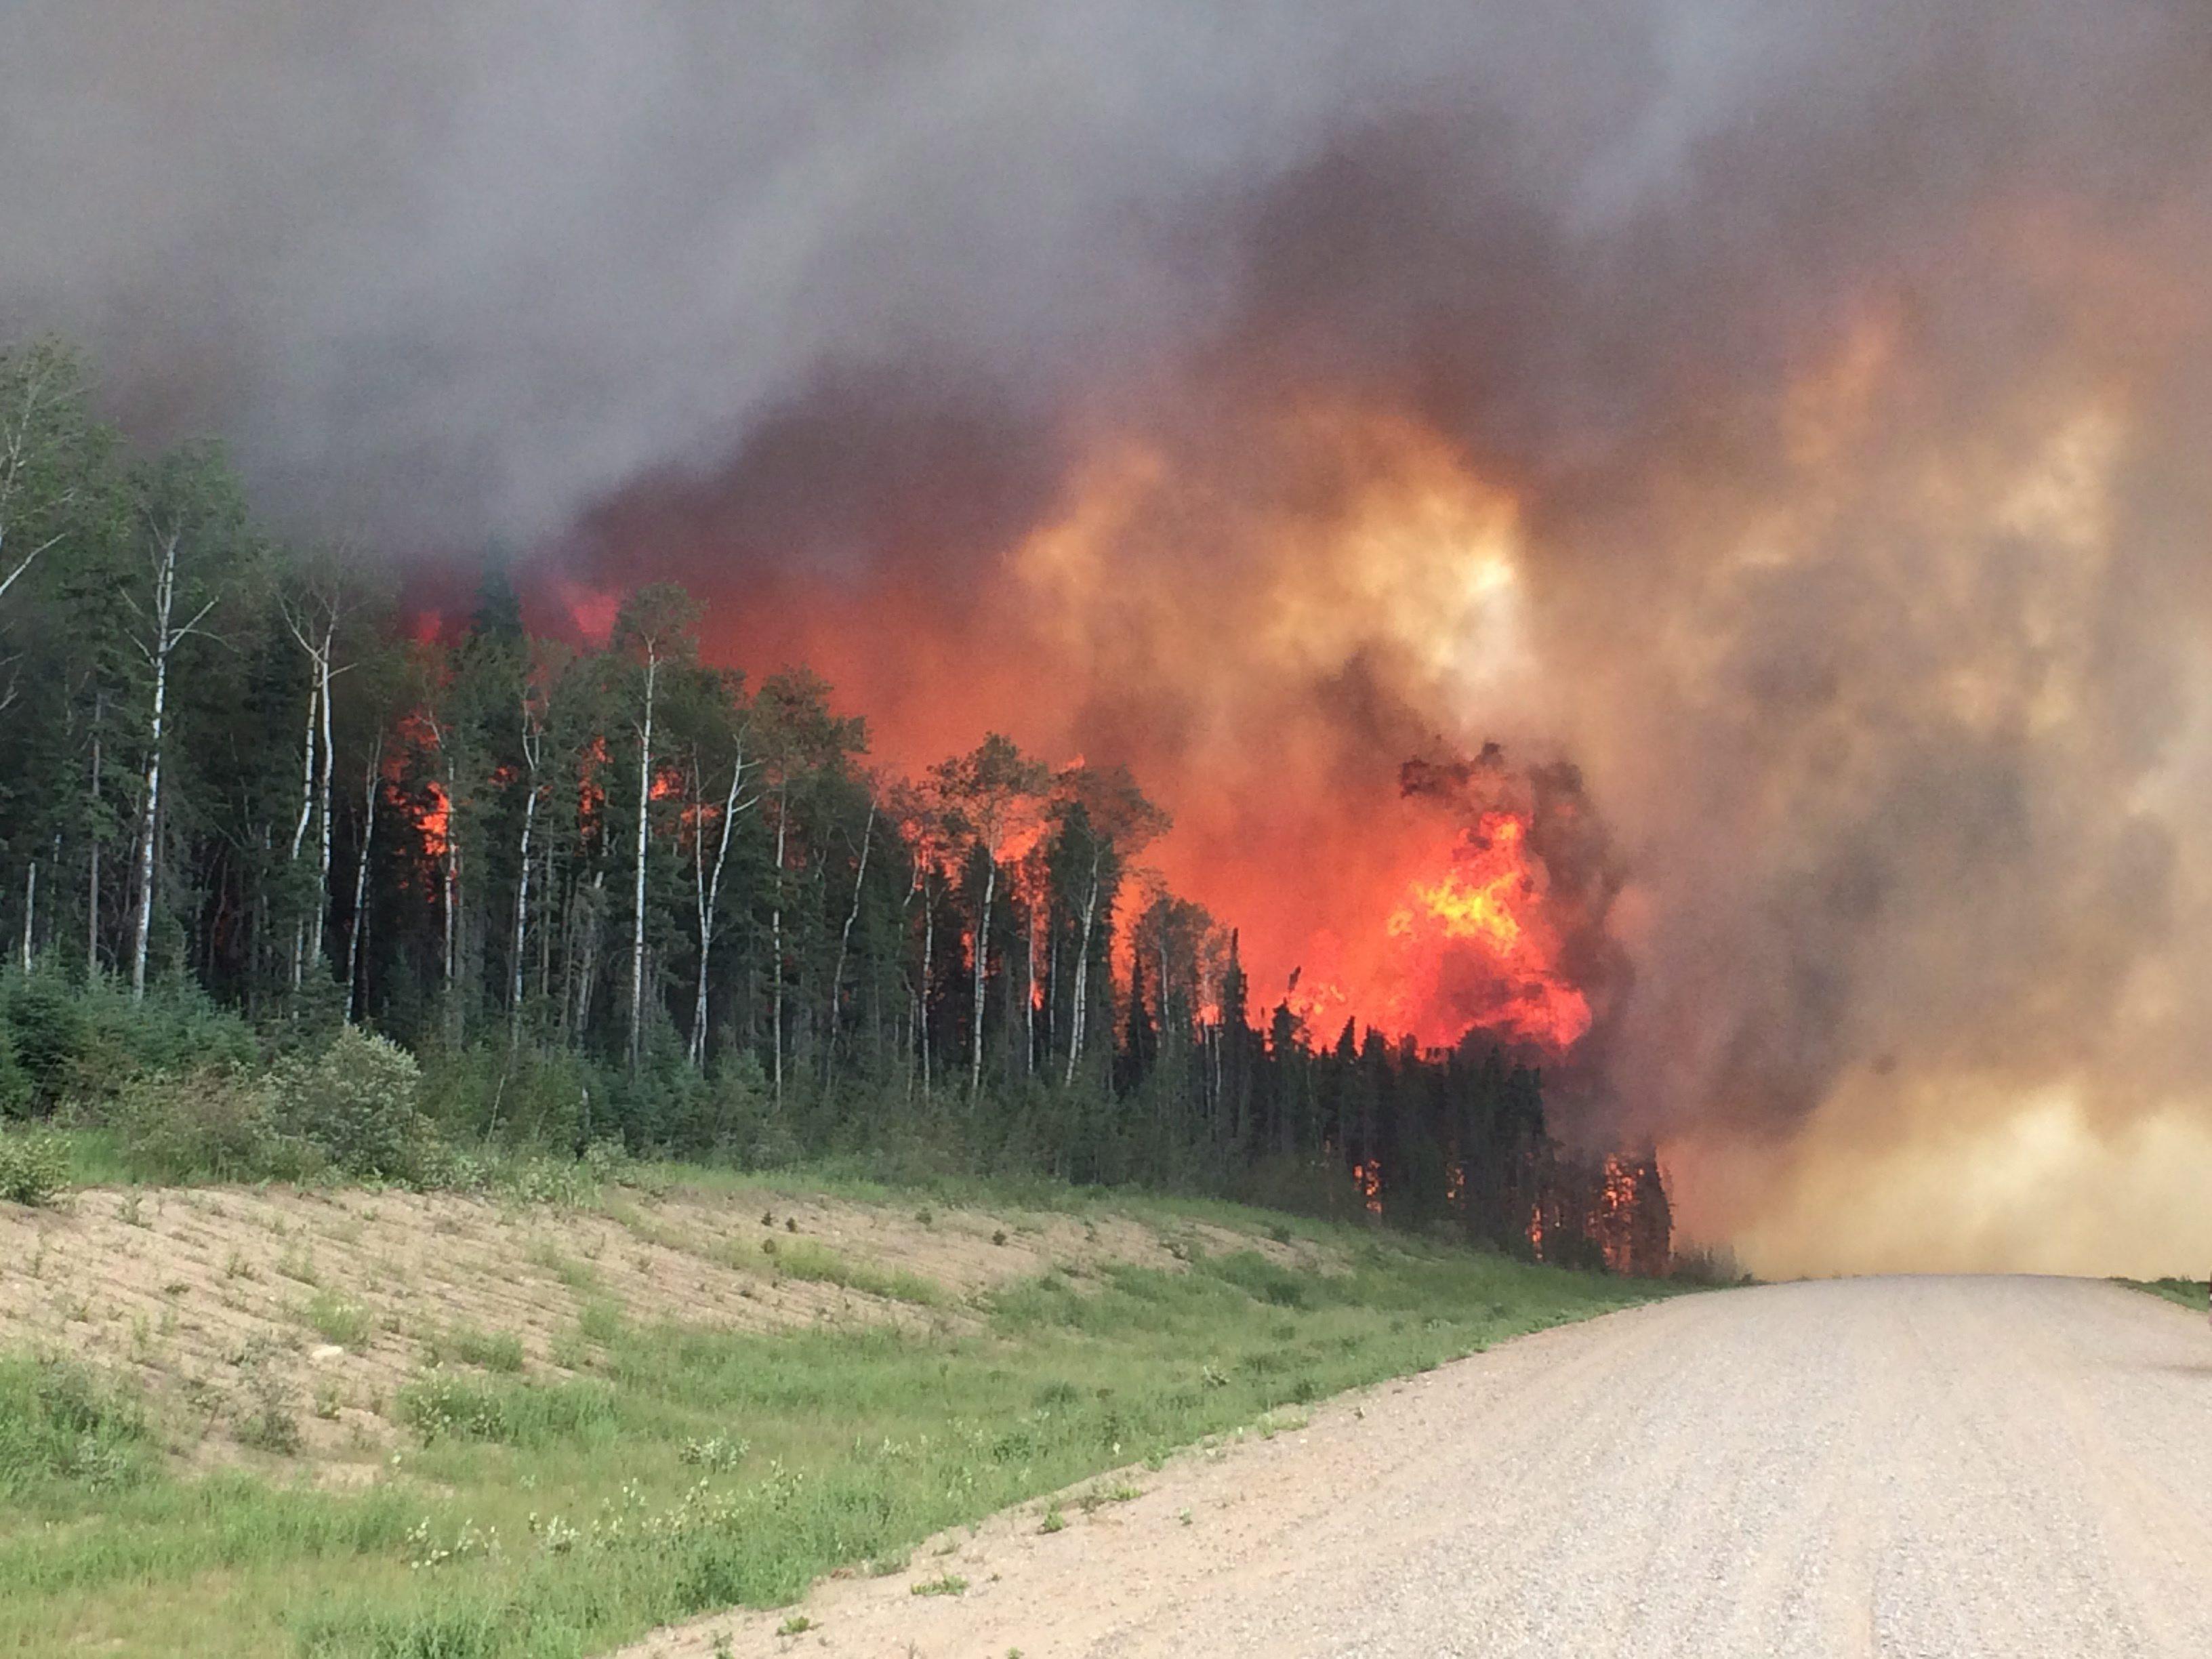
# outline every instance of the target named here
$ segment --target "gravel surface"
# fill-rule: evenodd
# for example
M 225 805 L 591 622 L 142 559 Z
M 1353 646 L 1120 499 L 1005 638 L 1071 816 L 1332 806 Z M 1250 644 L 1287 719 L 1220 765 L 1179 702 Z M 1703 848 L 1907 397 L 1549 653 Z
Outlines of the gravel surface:
M 827 1582 L 797 1611 L 818 1623 L 801 1636 L 775 1634 L 790 1613 L 712 1617 L 651 1638 L 635 1656 L 804 1653 L 927 1659 L 1132 1656 L 1896 1656 L 1899 1659 L 2093 1659 L 2212 1655 L 2212 1344 L 2201 1317 L 2145 1295 L 2092 1280 L 1930 1278 L 1816 1281 L 1686 1297 L 1547 1333 L 1322 1409 L 1304 1429 L 1188 1457 L 1134 1479 L 1145 1494 L 1040 1534 L 1033 1507 L 920 1551 L 902 1575 Z M 915 1597 L 910 1585 L 952 1572 L 969 1581 L 962 1596 Z

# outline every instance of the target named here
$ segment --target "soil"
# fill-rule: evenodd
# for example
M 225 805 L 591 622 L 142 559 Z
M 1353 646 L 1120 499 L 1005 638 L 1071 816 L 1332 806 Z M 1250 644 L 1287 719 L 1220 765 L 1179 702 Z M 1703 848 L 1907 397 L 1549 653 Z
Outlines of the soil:
M 1321 1264 L 1319 1247 L 1257 1239 L 1197 1222 L 1157 1227 L 1125 1217 L 919 1209 L 749 1188 L 655 1194 L 617 1188 L 594 1208 L 519 1206 L 448 1194 L 270 1188 L 87 1188 L 56 1209 L 0 1204 L 0 1350 L 71 1355 L 137 1377 L 186 1462 L 267 1461 L 240 1445 L 238 1433 L 267 1398 L 285 1402 L 322 1480 L 338 1486 L 362 1480 L 399 1433 L 387 1416 L 395 1391 L 431 1360 L 453 1365 L 456 1331 L 515 1338 L 530 1376 L 560 1376 L 559 1345 L 593 1298 L 609 1300 L 629 1320 L 762 1330 L 825 1323 L 972 1324 L 975 1295 L 1058 1264 L 1087 1271 L 1112 1261 L 1177 1269 L 1190 1249 L 1259 1249 L 1283 1260 Z M 916 1275 L 944 1292 L 938 1306 L 922 1306 L 786 1273 L 776 1258 L 806 1245 L 860 1268 Z

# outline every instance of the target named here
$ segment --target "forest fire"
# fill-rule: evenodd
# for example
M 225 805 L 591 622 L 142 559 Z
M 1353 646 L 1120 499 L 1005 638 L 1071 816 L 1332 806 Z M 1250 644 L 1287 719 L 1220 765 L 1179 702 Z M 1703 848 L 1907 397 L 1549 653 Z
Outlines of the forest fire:
M 1434 882 L 1416 884 L 1408 902 L 1390 915 L 1386 928 L 1404 964 L 1405 984 L 1390 1002 L 1391 1022 L 1433 1046 L 1448 1046 L 1471 1030 L 1480 1030 L 1564 1054 L 1588 1031 L 1592 1019 L 1588 999 L 1562 974 L 1559 944 L 1543 909 L 1544 866 L 1528 854 L 1527 821 L 1507 812 L 1492 811 L 1462 836 L 1451 868 Z

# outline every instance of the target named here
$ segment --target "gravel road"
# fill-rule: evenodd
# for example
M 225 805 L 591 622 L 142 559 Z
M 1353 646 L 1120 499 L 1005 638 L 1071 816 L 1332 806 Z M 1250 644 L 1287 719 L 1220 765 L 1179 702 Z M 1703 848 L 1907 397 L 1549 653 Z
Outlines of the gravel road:
M 1809 1282 L 1683 1298 L 1543 1334 L 1321 1410 L 1305 1429 L 1185 1458 L 1136 1480 L 1146 1493 L 1041 1535 L 1034 1509 L 1001 1516 L 892 1578 L 830 1581 L 799 1609 L 819 1627 L 779 1638 L 785 1614 L 714 1617 L 652 1638 L 635 1656 L 804 1654 L 923 1659 L 1134 1656 L 1897 1656 L 1899 1659 L 2093 1659 L 2212 1655 L 2212 1343 L 2202 1317 L 2140 1293 L 2089 1280 L 1930 1278 Z M 915 1597 L 909 1583 L 952 1571 L 970 1581 L 963 1596 Z

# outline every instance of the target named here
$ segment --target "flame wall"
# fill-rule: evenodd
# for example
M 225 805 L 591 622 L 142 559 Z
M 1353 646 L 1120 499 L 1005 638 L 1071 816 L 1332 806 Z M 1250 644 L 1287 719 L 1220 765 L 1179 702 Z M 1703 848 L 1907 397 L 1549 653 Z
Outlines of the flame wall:
M 0 311 L 86 335 L 141 433 L 221 429 L 292 521 L 417 555 L 503 541 L 528 553 L 550 608 L 589 619 L 631 580 L 678 574 L 711 595 L 717 648 L 758 665 L 808 657 L 909 764 L 1001 729 L 1048 754 L 1128 761 L 1178 816 L 1165 873 L 1243 928 L 1257 968 L 1383 986 L 1395 908 L 1450 865 L 1465 813 L 1398 788 L 1401 762 L 1461 760 L 1496 738 L 1521 766 L 1575 762 L 1612 841 L 1589 1064 L 1607 1132 L 1659 1139 L 1690 1234 L 1734 1234 L 1768 1267 L 2007 1264 L 2172 1270 L 2212 1253 L 2207 659 L 2212 608 L 2211 13 L 2180 0 L 1628 5 L 945 6 L 902 17 L 833 0 L 781 22 L 653 4 L 551 19 L 515 0 L 447 11 L 372 3 L 323 22 L 259 0 L 194 9 L 20 8 L 0 24 L 0 62 L 32 69 L 1 102 Z

